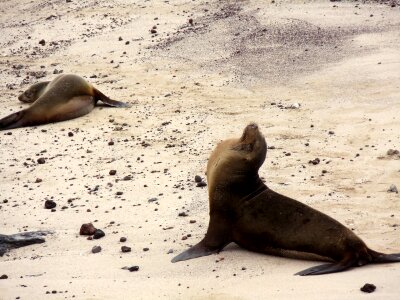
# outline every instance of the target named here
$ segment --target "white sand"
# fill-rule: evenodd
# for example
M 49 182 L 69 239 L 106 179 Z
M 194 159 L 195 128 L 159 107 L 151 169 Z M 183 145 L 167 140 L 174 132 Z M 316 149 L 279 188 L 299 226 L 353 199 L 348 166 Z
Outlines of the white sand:
M 176 299 L 367 299 L 399 299 L 400 264 L 371 265 L 341 273 L 312 277 L 299 277 L 292 274 L 319 263 L 275 257 L 248 252 L 232 244 L 219 254 L 174 264 L 170 263 L 172 257 L 204 237 L 208 222 L 207 189 L 195 187 L 194 175 L 203 175 L 210 152 L 220 139 L 239 136 L 247 122 L 256 120 L 273 150 L 268 151 L 267 159 L 260 172 L 272 189 L 319 209 L 351 228 L 375 251 L 400 252 L 400 196 L 386 191 L 392 183 L 400 187 L 400 160 L 386 156 L 387 149 L 400 149 L 400 8 L 386 5 L 322 1 L 294 2 L 236 1 L 133 1 L 121 0 L 99 1 L 8 1 L 0 2 L 1 39 L 0 44 L 0 117 L 26 107 L 17 100 L 18 94 L 34 82 L 54 79 L 53 69 L 83 76 L 112 98 L 133 103 L 130 109 L 97 108 L 85 117 L 70 121 L 0 132 L 0 234 L 10 234 L 27 230 L 54 230 L 46 243 L 13 250 L 0 259 L 0 275 L 7 274 L 9 278 L 0 282 L 0 299 Z M 106 233 L 104 238 L 92 242 L 79 235 L 80 225 L 89 221 Z M 125 236 L 133 252 L 121 254 L 119 238 Z M 374 294 L 366 295 L 359 290 L 367 282 L 378 286 Z M 57 212 L 44 209 L 44 201 L 52 197 L 57 204 Z M 25 77 L 33 71 L 47 71 L 45 78 Z M 282 109 L 272 103 L 287 105 L 301 103 L 300 109 Z M 137 264 L 141 270 L 131 273 L 120 268 Z M 307 162 L 317 157 L 321 159 L 320 165 L 312 166 Z M 104 249 L 96 255 L 90 252 L 95 244 Z M 149 31 L 156 24 L 158 35 L 153 37 Z M 35 163 L 40 156 L 46 159 L 45 165 Z M 111 169 L 118 170 L 115 176 L 108 175 Z M 189 217 L 177 217 L 184 210 Z M 121 180 L 130 174 L 133 180 Z M 193 17 L 194 27 L 187 23 Z M 58 294 L 45 295 L 48 290 Z M 155 196 L 159 201 L 149 203 Z M 45 46 L 38 45 L 45 38 Z

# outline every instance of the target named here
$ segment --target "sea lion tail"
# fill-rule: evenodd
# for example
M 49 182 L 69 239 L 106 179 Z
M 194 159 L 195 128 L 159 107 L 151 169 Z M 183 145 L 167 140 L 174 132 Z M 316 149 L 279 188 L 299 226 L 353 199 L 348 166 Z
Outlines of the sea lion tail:
M 93 88 L 94 94 L 94 95 L 96 102 L 99 100 L 103 102 L 105 104 L 112 107 L 129 107 L 131 106 L 127 103 L 111 99 L 95 88 Z
M 24 117 L 26 112 L 26 110 L 21 110 L 21 111 L 14 113 L 11 114 L 5 117 L 0 120 L 0 131 L 2 130 L 6 130 L 15 128 L 22 127 L 26 125 L 24 121 Z

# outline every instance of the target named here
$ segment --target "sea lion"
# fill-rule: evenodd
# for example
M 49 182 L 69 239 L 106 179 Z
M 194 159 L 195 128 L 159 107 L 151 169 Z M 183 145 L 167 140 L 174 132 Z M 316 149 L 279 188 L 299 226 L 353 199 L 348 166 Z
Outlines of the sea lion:
M 288 253 L 295 253 L 316 255 L 324 260 L 334 262 L 309 268 L 299 272 L 295 275 L 314 275 L 331 273 L 343 271 L 352 267 L 364 265 L 370 263 L 393 262 L 400 262 L 400 254 L 384 254 L 369 249 L 364 242 L 349 229 L 334 219 L 302 203 L 273 191 L 266 186 L 259 177 L 258 172 L 266 157 L 267 145 L 264 137 L 259 130 L 257 124 L 249 124 L 244 130 L 243 135 L 238 139 L 230 139 L 221 142 L 212 153 L 209 159 L 207 167 L 207 175 L 209 196 L 210 218 L 207 233 L 202 241 L 172 259 L 172 263 L 212 254 L 220 251 L 231 242 L 235 242 L 240 246 L 249 250 L 264 253 L 284 256 Z
M 0 258 L 8 251 L 15 248 L 18 248 L 34 244 L 44 243 L 45 241 L 44 237 L 49 234 L 54 233 L 50 231 L 36 231 L 34 232 L 26 232 L 9 235 L 0 234 Z
M 10 115 L 0 120 L 0 130 L 10 129 L 27 126 L 37 125 L 67 120 L 82 116 L 90 112 L 99 100 L 109 106 L 118 107 L 128 107 L 127 104 L 119 101 L 113 100 L 106 96 L 80 76 L 69 74 L 58 75 L 53 81 L 41 82 L 33 85 L 18 97 L 21 102 L 32 103 L 30 107 Z

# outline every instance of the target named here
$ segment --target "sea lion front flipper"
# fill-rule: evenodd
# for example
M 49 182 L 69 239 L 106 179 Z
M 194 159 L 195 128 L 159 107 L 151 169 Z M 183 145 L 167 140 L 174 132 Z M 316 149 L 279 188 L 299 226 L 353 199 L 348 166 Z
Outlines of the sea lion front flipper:
M 216 253 L 217 253 L 221 250 L 220 247 L 216 248 L 207 247 L 204 239 L 203 240 L 194 246 L 174 257 L 171 261 L 173 263 L 180 261 L 188 260 L 191 259 L 199 257 L 206 256 Z
M 175 262 L 187 260 L 199 257 L 206 256 L 216 253 L 220 252 L 224 247 L 232 241 L 231 234 L 231 229 L 230 222 L 224 216 L 220 215 L 211 215 L 208 228 L 207 233 L 203 240 L 194 246 L 183 252 L 172 259 L 171 262 L 175 263 Z
M 127 103 L 121 102 L 122 101 L 113 100 L 108 97 L 98 90 L 99 89 L 93 88 L 95 94 L 95 98 L 96 100 L 100 100 L 105 104 L 112 107 L 129 107 L 131 106 Z

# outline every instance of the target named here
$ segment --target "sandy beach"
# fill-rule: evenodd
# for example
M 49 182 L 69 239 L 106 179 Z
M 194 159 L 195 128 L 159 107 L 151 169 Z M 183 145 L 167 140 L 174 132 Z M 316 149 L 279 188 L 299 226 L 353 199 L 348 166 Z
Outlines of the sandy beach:
M 293 274 L 319 263 L 253 253 L 231 244 L 218 254 L 173 264 L 170 259 L 205 237 L 209 219 L 207 187 L 196 187 L 195 175 L 204 178 L 208 157 L 218 142 L 229 137 L 239 137 L 248 122 L 257 122 L 269 146 L 267 158 L 259 173 L 270 188 L 322 211 L 349 227 L 374 250 L 389 253 L 400 253 L 400 194 L 387 191 L 394 183 L 400 190 L 400 155 L 388 155 L 389 149 L 400 150 L 400 1 L 376 1 L 217 1 L 75 0 L 21 1 L 3 0 L 0 4 L 0 118 L 26 107 L 16 97 L 32 84 L 70 73 L 82 76 L 111 98 L 130 103 L 130 108 L 97 107 L 88 115 L 68 121 L 0 132 L 0 234 L 42 230 L 52 231 L 45 243 L 12 250 L 0 258 L 0 276 L 6 274 L 8 278 L 0 280 L 0 299 L 377 299 L 400 299 L 400 264 L 370 265 L 335 274 L 303 277 Z M 90 223 L 105 232 L 105 237 L 94 241 L 78 234 L 81 224 Z M 376 290 L 371 295 L 359 290 L 365 283 L 375 284 Z M 57 205 L 54 211 L 44 208 L 45 200 L 53 200 Z M 136 273 L 121 269 L 127 266 L 140 266 Z M 91 253 L 93 246 L 101 246 L 101 253 Z M 131 246 L 131 252 L 123 253 L 120 246 Z M 318 158 L 319 164 L 309 163 Z

